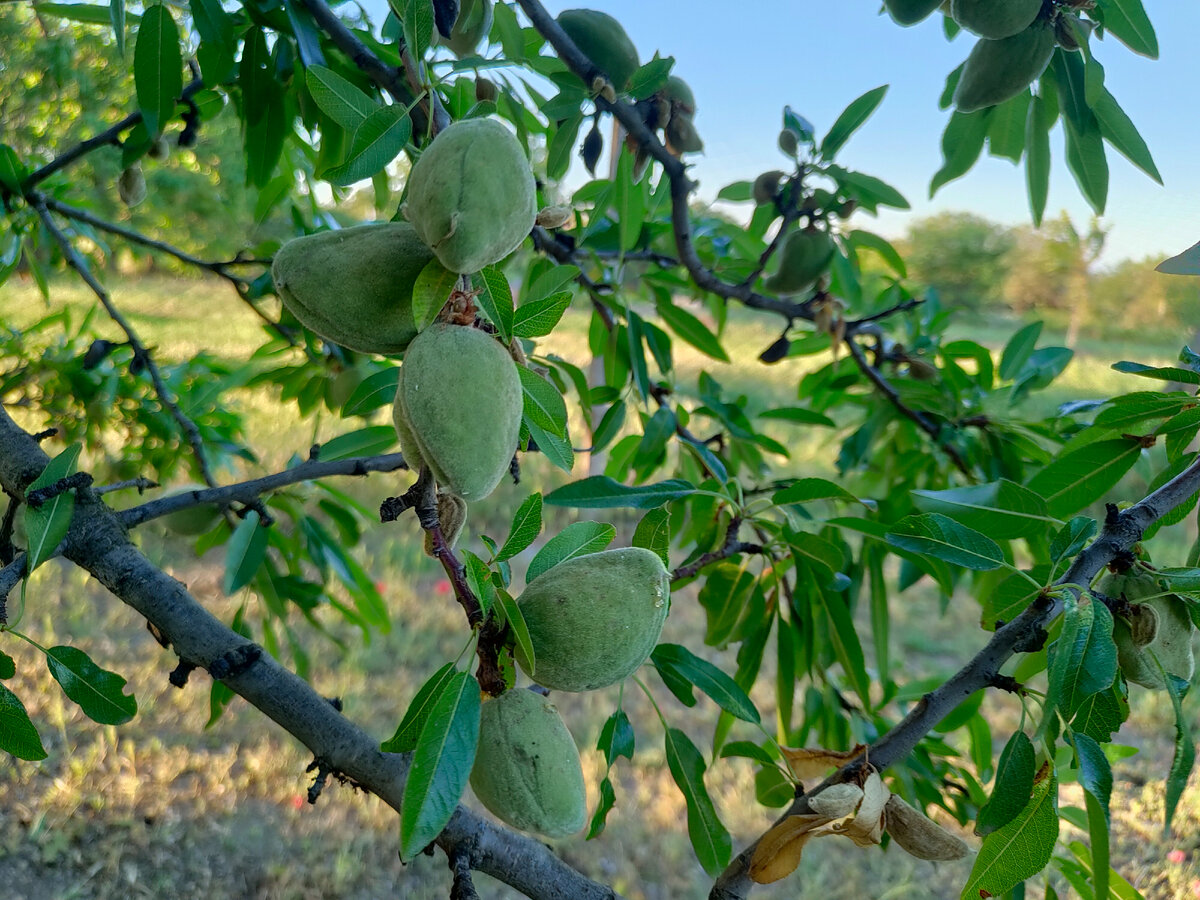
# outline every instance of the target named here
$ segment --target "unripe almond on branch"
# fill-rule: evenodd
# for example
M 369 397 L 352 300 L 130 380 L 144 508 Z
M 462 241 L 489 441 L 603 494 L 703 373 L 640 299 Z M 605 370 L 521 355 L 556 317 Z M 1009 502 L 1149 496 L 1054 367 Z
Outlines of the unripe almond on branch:
M 885 0 L 885 7 L 895 22 L 906 27 L 917 23 L 925 19 L 942 4 L 942 0 Z
M 406 460 L 414 470 L 422 462 L 430 467 L 439 486 L 465 500 L 474 501 L 488 497 L 508 470 L 518 442 L 524 398 L 515 362 L 501 344 L 483 332 L 468 326 L 435 323 L 416 337 L 408 347 L 400 371 L 392 416 Z
M 1035 21 L 1031 26 L 1013 36 L 1000 40 L 980 39 L 969 55 L 954 94 L 954 103 L 959 112 L 969 113 L 1005 102 L 1023 92 L 1045 69 L 1049 63 L 1055 47 L 1055 35 L 1052 27 L 1046 21 Z
M 952 0 L 951 15 L 959 25 L 985 38 L 1000 39 L 1010 37 L 1024 30 L 1035 21 L 1042 8 L 1042 0 Z
M 517 646 L 516 661 L 536 682 L 552 689 L 577 692 L 598 689 L 623 680 L 644 663 L 656 645 L 669 610 L 670 578 L 658 554 L 643 548 L 621 548 L 572 558 L 551 568 L 532 580 L 518 599 L 535 655 L 535 670 L 530 672 L 529 661 Z
M 434 255 L 408 223 L 391 222 L 327 231 L 294 239 L 280 248 L 273 261 L 272 278 L 284 305 L 302 324 L 325 339 L 357 351 L 384 354 L 402 353 L 417 333 L 412 311 L 412 290 L 418 275 Z
M 1151 689 L 1162 690 L 1167 686 L 1162 671 L 1189 682 L 1195 669 L 1192 639 L 1194 628 L 1186 601 L 1173 594 L 1164 594 L 1163 589 L 1151 574 L 1132 572 L 1125 575 L 1106 575 L 1097 585 L 1097 591 L 1107 597 L 1124 599 L 1133 605 L 1130 614 L 1114 616 L 1113 639 L 1117 647 L 1119 665 L 1127 680 Z
M 118 194 L 123 204 L 130 208 L 137 206 L 145 200 L 147 195 L 147 184 L 140 165 L 135 164 L 123 170 L 118 180 Z
M 752 196 L 757 204 L 761 205 L 771 202 L 778 196 L 782 179 L 786 177 L 785 173 L 779 170 L 773 170 L 760 174 L 753 183 Z
M 423 241 L 430 246 L 444 267 L 452 272 L 473 273 L 502 259 L 518 247 L 532 229 L 536 215 L 536 184 L 527 158 L 517 138 L 499 121 L 491 119 L 468 119 L 451 124 L 433 140 L 413 166 L 409 179 L 405 214 Z
M 603 12 L 587 9 L 564 10 L 557 18 L 557 22 L 584 55 L 602 71 L 606 74 L 617 92 L 624 90 L 633 74 L 640 66 L 639 57 L 635 46 L 618 20 Z

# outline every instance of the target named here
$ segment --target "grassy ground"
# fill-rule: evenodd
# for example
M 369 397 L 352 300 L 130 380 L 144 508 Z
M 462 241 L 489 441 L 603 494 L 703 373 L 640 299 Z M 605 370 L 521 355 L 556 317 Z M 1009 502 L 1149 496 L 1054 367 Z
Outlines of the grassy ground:
M 175 659 L 152 639 L 137 616 L 74 570 L 51 561 L 33 582 L 24 628 L 43 644 L 74 643 L 126 677 L 141 706 L 137 719 L 118 729 L 91 724 L 59 693 L 34 650 L 13 639 L 0 646 L 17 659 L 18 676 L 9 684 L 26 703 L 51 755 L 42 763 L 11 762 L 0 774 L 0 895 L 23 900 L 148 897 L 199 898 L 445 898 L 451 881 L 441 858 L 422 858 L 405 868 L 396 858 L 396 816 L 376 799 L 333 785 L 314 807 L 305 802 L 307 758 L 289 737 L 239 700 L 208 730 L 208 678 L 197 674 L 182 692 L 166 683 Z M 351 648 L 344 653 L 315 635 L 309 643 L 314 686 L 325 695 L 342 697 L 349 715 L 382 738 L 389 735 L 420 683 L 442 662 L 457 655 L 464 639 L 461 617 L 436 569 L 394 527 L 371 526 L 358 553 L 383 585 L 395 627 L 366 646 L 332 620 L 330 626 Z M 664 765 L 661 730 L 645 698 L 630 685 L 625 702 L 639 736 L 636 764 L 617 768 L 617 809 L 601 839 L 559 841 L 554 847 L 573 865 L 634 899 L 703 897 L 709 883 L 687 844 L 685 806 Z M 1113 859 L 1117 867 L 1152 900 L 1200 897 L 1200 787 L 1194 778 L 1170 838 L 1161 835 L 1162 788 L 1171 753 L 1170 709 L 1160 696 L 1133 688 L 1133 716 L 1118 739 L 1140 753 L 1116 768 Z M 143 282 L 117 286 L 117 297 L 165 358 L 182 359 L 204 348 L 231 359 L 246 359 L 260 341 L 255 321 L 224 286 L 207 283 Z M 758 898 L 956 898 L 970 863 L 933 865 L 897 852 L 863 851 L 836 839 L 813 843 L 799 874 L 754 896 Z M 977 603 L 960 596 L 940 615 L 936 599 L 913 588 L 894 604 L 893 634 L 900 681 L 953 670 L 973 653 L 979 641 Z M 776 337 L 764 324 L 738 317 L 730 333 L 731 366 L 684 355 L 684 374 L 703 366 L 756 403 L 787 402 L 808 361 L 788 361 L 765 371 L 753 358 Z M 264 450 L 263 467 L 270 470 L 294 450 L 348 428 L 327 415 L 317 425 L 298 423 L 269 394 L 242 392 L 236 399 L 248 412 L 251 444 Z M 196 561 L 188 545 L 149 525 L 136 535 L 146 554 L 184 582 L 208 608 L 228 620 L 244 597 L 222 597 L 220 552 Z M 753 770 L 741 760 L 714 763 L 706 780 L 737 847 L 762 831 L 771 817 L 753 803 Z M 1069 369 L 1060 388 L 1064 399 L 1138 388 L 1107 368 L 1111 360 L 1167 361 L 1174 348 L 1103 347 Z M 580 747 L 592 802 L 601 764 L 593 748 L 600 725 L 616 703 L 616 689 L 555 697 Z M 549 473 L 530 466 L 526 486 L 502 486 L 472 527 L 502 534 L 508 511 Z M 700 646 L 703 618 L 688 592 L 678 595 L 663 639 Z M 667 699 L 667 717 L 705 748 L 716 714 L 706 701 L 690 711 Z M 788 470 L 811 472 L 829 467 L 818 435 L 779 431 L 795 451 Z M 0 316 L 22 326 L 45 312 L 34 291 L 0 287 Z M 396 490 L 396 477 L 376 476 L 341 484 L 368 503 Z M 986 706 L 1001 742 L 1015 724 L 1016 708 L 1004 697 L 990 697 Z M 586 347 L 581 326 L 555 333 L 555 353 L 582 362 Z M 66 283 L 55 287 L 55 299 L 81 311 L 91 303 L 84 293 Z M 512 898 L 513 893 L 481 876 L 477 883 L 484 898 Z M 995 325 L 971 326 L 971 335 L 994 346 L 1003 334 Z M 769 690 L 754 695 L 768 720 L 775 711 Z M 1062 802 L 1083 805 L 1069 787 Z M 626 536 L 632 519 L 614 521 Z

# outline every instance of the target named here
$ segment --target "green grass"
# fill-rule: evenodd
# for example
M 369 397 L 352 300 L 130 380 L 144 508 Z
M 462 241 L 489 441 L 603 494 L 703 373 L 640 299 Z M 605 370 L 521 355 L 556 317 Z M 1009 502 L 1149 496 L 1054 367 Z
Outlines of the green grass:
M 307 757 L 293 740 L 239 700 L 207 731 L 209 680 L 199 672 L 182 692 L 167 685 L 175 657 L 155 643 L 136 615 L 76 571 L 54 560 L 36 574 L 23 627 L 43 644 L 74 643 L 126 677 L 141 706 L 137 719 L 119 729 L 91 724 L 58 690 L 33 650 L 17 640 L 0 641 L 18 663 L 18 676 L 8 684 L 26 702 L 51 754 L 42 764 L 15 762 L 0 771 L 0 882 L 16 900 L 149 897 L 198 898 L 445 898 L 451 881 L 442 857 L 421 857 L 406 868 L 397 861 L 397 817 L 374 798 L 331 784 L 314 808 L 304 803 Z M 394 626 L 363 645 L 358 632 L 323 613 L 322 619 L 347 651 L 302 628 L 317 691 L 342 698 L 348 715 L 382 739 L 389 736 L 423 679 L 462 649 L 467 632 L 438 567 L 420 552 L 414 522 L 369 525 L 357 555 L 382 586 Z M 704 897 L 710 883 L 692 855 L 686 832 L 686 810 L 664 764 L 661 728 L 647 700 L 630 683 L 624 699 L 638 736 L 636 760 L 615 770 L 618 804 L 605 833 L 593 843 L 576 838 L 554 844 L 567 861 L 634 900 Z M 1162 778 L 1169 767 L 1172 734 L 1169 705 L 1160 696 L 1133 688 L 1133 716 L 1118 738 L 1141 752 L 1116 768 L 1113 861 L 1149 898 L 1186 898 L 1200 885 L 1200 790 L 1187 792 L 1171 839 L 1161 835 Z M 113 293 L 162 359 L 183 359 L 205 348 L 231 360 L 246 360 L 263 339 L 257 318 L 220 282 L 116 281 Z M 810 844 L 799 874 L 753 896 L 810 900 L 956 897 L 971 863 L 933 865 L 892 850 L 861 850 L 838 838 Z M 893 599 L 892 649 L 899 681 L 949 673 L 968 659 L 982 642 L 977 599 L 962 591 L 942 614 L 935 596 L 918 585 Z M 756 405 L 789 403 L 799 378 L 821 359 L 788 360 L 766 369 L 755 358 L 777 336 L 771 324 L 737 311 L 732 317 L 726 344 L 735 363 L 717 364 L 675 341 L 682 386 L 702 367 Z M 276 469 L 290 454 L 355 426 L 325 413 L 316 421 L 300 421 L 268 391 L 240 391 L 231 400 L 246 414 L 248 439 L 264 456 L 246 475 Z M 258 602 L 248 591 L 229 599 L 221 594 L 222 552 L 196 560 L 189 544 L 149 524 L 135 534 L 146 555 L 186 584 L 200 602 L 227 621 L 244 602 L 254 622 Z M 754 804 L 753 769 L 746 761 L 724 760 L 711 765 L 706 783 L 738 847 L 769 826 L 773 814 Z M 1146 387 L 1107 368 L 1116 357 L 1167 362 L 1177 347 L 1085 347 L 1058 387 L 1064 399 Z M 480 531 L 503 538 L 511 511 L 528 493 L 566 480 L 538 457 L 526 462 L 522 485 L 503 484 L 488 502 L 473 507 L 465 545 L 481 553 Z M 614 689 L 554 698 L 580 746 L 592 804 L 602 768 L 595 737 L 618 698 Z M 691 589 L 678 593 L 662 640 L 685 643 L 719 664 L 732 668 L 732 652 L 702 647 L 703 617 Z M 780 427 L 775 434 L 793 450 L 784 472 L 830 472 L 831 444 L 823 430 Z M 690 710 L 675 702 L 646 671 L 667 716 L 702 748 L 710 747 L 715 708 L 706 700 Z M 5 321 L 24 327 L 47 312 L 32 288 L 10 285 L 0 288 Z M 337 482 L 369 507 L 406 487 L 411 476 L 401 473 Z M 587 362 L 584 317 L 571 317 L 546 346 L 575 363 Z M 999 747 L 1017 724 L 1020 708 L 1005 694 L 984 703 Z M 55 299 L 81 318 L 93 301 L 66 281 L 54 285 Z M 1003 322 L 963 325 L 963 334 L 997 348 L 1007 333 Z M 753 695 L 767 721 L 775 717 L 770 658 Z M 481 896 L 507 899 L 516 895 L 480 875 Z M 637 515 L 609 515 L 626 543 Z M 547 510 L 550 533 L 574 518 L 567 510 Z M 103 335 L 118 338 L 109 322 L 96 321 Z M 1083 805 L 1071 786 L 1061 802 Z M 1172 849 L 1186 851 L 1182 864 L 1167 859 Z M 533 550 L 513 562 L 519 574 Z

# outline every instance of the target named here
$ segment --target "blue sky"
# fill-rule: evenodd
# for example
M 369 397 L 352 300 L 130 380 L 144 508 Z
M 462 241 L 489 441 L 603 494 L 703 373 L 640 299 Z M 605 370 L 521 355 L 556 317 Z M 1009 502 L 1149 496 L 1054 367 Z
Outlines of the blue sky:
M 722 0 L 595 0 L 589 5 L 615 15 L 625 26 L 645 61 L 657 50 L 676 59 L 675 71 L 692 85 L 697 97 L 696 125 L 706 143 L 705 155 L 693 157 L 701 197 L 711 199 L 724 184 L 783 166 L 784 159 L 775 148 L 784 104 L 790 104 L 823 133 L 849 101 L 880 84 L 892 85 L 882 106 L 842 152 L 841 163 L 884 179 L 901 190 L 913 206 L 911 213 L 883 213 L 872 227 L 888 236 L 900 236 L 913 218 L 945 210 L 968 210 L 1010 225 L 1029 222 L 1023 168 L 985 156 L 967 176 L 943 187 L 930 201 L 928 182 L 941 163 L 940 136 L 950 113 L 936 108 L 946 75 L 966 57 L 974 39 L 966 33 L 947 43 L 938 14 L 906 30 L 879 13 L 880 0 L 743 0 L 738 4 Z M 1106 84 L 1146 138 L 1165 182 L 1162 188 L 1114 152 L 1110 154 L 1110 191 L 1104 221 L 1111 229 L 1104 262 L 1179 252 L 1200 239 L 1200 173 L 1196 164 L 1200 135 L 1200 106 L 1194 92 L 1200 81 L 1200 4 L 1192 0 L 1143 0 L 1159 36 L 1160 58 L 1152 61 L 1134 54 L 1112 37 L 1093 42 L 1094 52 L 1107 71 Z M 1046 216 L 1065 209 L 1079 225 L 1091 215 L 1062 159 L 1061 125 L 1052 137 L 1055 161 Z M 579 4 L 546 2 L 552 13 Z

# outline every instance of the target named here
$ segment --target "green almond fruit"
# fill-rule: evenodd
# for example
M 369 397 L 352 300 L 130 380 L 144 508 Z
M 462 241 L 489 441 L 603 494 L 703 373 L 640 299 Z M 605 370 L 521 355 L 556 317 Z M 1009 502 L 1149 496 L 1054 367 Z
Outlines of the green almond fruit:
M 609 79 L 618 92 L 623 92 L 634 72 L 641 66 L 636 48 L 623 27 L 615 18 L 603 12 L 587 9 L 564 10 L 557 18 L 557 22 L 577 46 Z
M 483 332 L 470 327 L 435 323 L 417 336 L 408 347 L 400 371 L 392 415 L 403 453 L 412 468 L 427 463 L 441 487 L 468 502 L 488 497 L 508 470 L 518 444 L 524 397 L 515 363 L 501 344 Z
M 571 735 L 554 705 L 546 697 L 529 690 L 519 689 L 509 691 L 482 704 L 478 748 L 469 781 L 474 793 L 487 809 L 511 826 L 551 838 L 565 837 L 580 831 L 586 822 L 586 796 L 579 754 Z
M 418 332 L 412 314 L 412 290 L 417 276 L 434 255 L 408 223 L 390 222 L 322 232 L 294 239 L 278 250 L 271 268 L 275 286 L 286 308 L 307 328 L 327 340 L 363 353 L 401 354 Z
M 181 536 L 195 536 L 208 532 L 217 524 L 221 516 L 219 507 L 214 504 L 200 504 L 184 508 L 162 516 L 162 523 L 170 531 Z M 183 493 L 196 490 L 206 490 L 208 485 L 198 484 L 183 485 L 176 493 Z
M 659 639 L 669 608 L 670 578 L 659 556 L 645 548 L 621 548 L 572 558 L 551 568 L 530 582 L 518 600 L 536 657 L 533 671 L 518 645 L 516 661 L 536 682 L 554 690 L 577 692 L 592 690 L 614 684 L 629 676 L 646 661 Z
M 835 243 L 828 233 L 818 230 L 796 230 L 788 234 L 781 249 L 779 267 L 764 283 L 767 289 L 778 294 L 792 294 L 807 291 L 828 268 L 836 251 Z
M 480 41 L 487 37 L 493 22 L 493 11 L 492 0 L 463 0 L 449 38 L 442 40 L 435 31 L 436 42 L 443 43 L 457 56 L 461 58 L 474 55 Z
M 1192 640 L 1194 629 L 1186 601 L 1173 594 L 1162 595 L 1162 589 L 1152 576 L 1141 574 L 1128 575 L 1107 575 L 1097 586 L 1097 591 L 1109 597 L 1122 598 L 1132 603 L 1132 616 L 1114 616 L 1113 640 L 1117 647 L 1119 665 L 1127 680 L 1150 689 L 1163 690 L 1166 686 L 1162 671 L 1188 681 L 1193 677 L 1195 667 Z
M 685 81 L 677 76 L 672 75 L 668 77 L 664 92 L 666 97 L 671 103 L 674 108 L 680 110 L 689 116 L 695 115 L 696 103 L 693 91 Z
M 473 273 L 502 259 L 518 247 L 534 227 L 537 210 L 536 186 L 528 159 L 516 137 L 498 120 L 480 118 L 455 122 L 438 134 L 417 160 L 410 173 L 405 214 L 422 240 L 429 245 L 445 268 L 456 273 Z
M 903 26 L 910 26 L 918 23 L 928 17 L 942 4 L 942 0 L 885 0 L 885 7 L 894 21 Z
M 1040 12 L 1043 4 L 1042 0 L 952 0 L 951 17 L 961 26 L 985 38 L 1002 39 L 1021 33 L 1032 24 Z
M 1053 27 L 1043 21 L 1036 21 L 1030 27 L 1013 36 L 998 40 L 981 38 L 972 50 L 966 62 L 954 94 L 954 103 L 959 112 L 968 113 L 1002 103 L 1022 93 L 1045 70 L 1051 59 L 1056 43 Z

